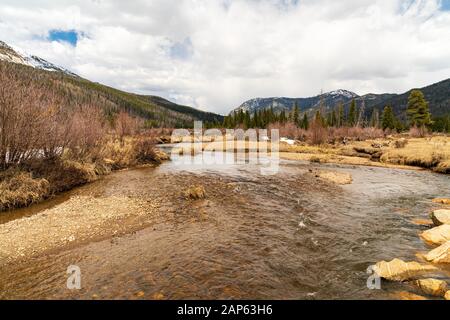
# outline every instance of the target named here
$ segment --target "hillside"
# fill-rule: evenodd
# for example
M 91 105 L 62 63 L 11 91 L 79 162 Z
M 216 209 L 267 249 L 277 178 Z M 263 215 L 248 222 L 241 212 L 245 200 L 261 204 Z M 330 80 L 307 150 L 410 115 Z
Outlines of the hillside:
M 362 96 L 346 90 L 338 90 L 307 98 L 289 98 L 283 97 L 261 98 L 257 98 L 246 101 L 240 106 L 231 112 L 242 110 L 251 112 L 271 108 L 277 112 L 284 111 L 291 111 L 296 103 L 300 108 L 301 112 L 306 112 L 310 114 L 322 105 L 325 111 L 330 110 L 335 107 L 340 103 L 344 104 L 344 108 L 348 109 L 350 103 L 354 98 L 358 106 L 362 106 L 364 102 L 365 115 L 370 116 L 374 108 L 381 110 L 387 105 L 392 106 L 394 113 L 404 120 L 407 101 L 412 89 L 402 94 L 393 94 L 389 93 L 379 94 L 367 94 Z M 433 116 L 441 116 L 450 114 L 450 79 L 449 79 L 419 89 L 424 93 L 425 97 L 429 103 L 430 109 Z
M 193 121 L 200 120 L 207 122 L 221 122 L 223 117 L 213 113 L 206 112 L 190 107 L 176 104 L 160 97 L 141 95 L 126 92 L 84 79 L 65 69 L 57 66 L 38 57 L 18 52 L 11 47 L 0 41 L 0 69 L 8 70 L 7 75 L 11 77 L 19 77 L 25 84 L 30 81 L 46 83 L 45 90 L 51 90 L 60 96 L 60 100 L 69 105 L 72 103 L 71 99 L 86 102 L 100 106 L 104 109 L 106 114 L 118 112 L 122 110 L 143 118 L 148 126 L 155 127 L 193 127 Z
M 429 102 L 430 110 L 433 116 L 438 117 L 450 114 L 450 78 L 445 80 L 422 88 L 416 88 L 423 92 L 425 99 Z M 392 106 L 395 114 L 404 120 L 405 118 L 405 112 L 409 95 L 413 89 L 412 89 L 402 94 L 394 95 L 368 107 L 366 111 L 369 115 L 374 108 L 381 110 L 387 105 Z

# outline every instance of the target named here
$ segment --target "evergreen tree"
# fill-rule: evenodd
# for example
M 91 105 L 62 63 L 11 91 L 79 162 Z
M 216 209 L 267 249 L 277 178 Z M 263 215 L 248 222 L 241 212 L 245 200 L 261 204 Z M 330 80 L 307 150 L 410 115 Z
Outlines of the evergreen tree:
M 432 124 L 431 115 L 429 111 L 429 107 L 428 103 L 425 99 L 423 93 L 419 90 L 412 90 L 410 95 L 408 99 L 407 110 L 407 114 L 411 125 L 421 127 L 428 126 Z
M 356 104 L 355 99 L 353 99 L 350 106 L 348 121 L 349 126 L 353 126 L 356 124 L 357 116 Z
M 258 128 L 260 127 L 260 124 L 258 112 L 255 109 L 253 117 L 253 127 Z
M 391 107 L 390 106 L 386 106 L 384 109 L 382 116 L 382 126 L 383 130 L 390 129 L 395 129 L 397 124 L 397 121 L 395 117 Z
M 336 111 L 334 110 L 332 110 L 331 117 L 331 121 L 330 126 L 336 127 L 337 125 L 337 120 Z
M 279 119 L 280 123 L 284 124 L 287 121 L 286 114 L 285 110 L 282 110 L 280 114 Z
M 251 124 L 251 118 L 249 112 L 250 111 L 246 111 L 244 114 L 243 125 L 244 123 L 244 128 L 246 129 L 250 128 Z
M 299 124 L 299 109 L 297 103 L 294 104 L 293 115 L 293 119 L 292 119 L 295 125 L 298 126 Z
M 322 115 L 320 111 L 321 110 L 317 110 L 315 116 L 314 120 L 315 120 L 316 123 L 320 123 L 323 127 L 325 124 L 325 120 Z
M 301 128 L 307 130 L 308 130 L 309 126 L 309 123 L 308 118 L 306 112 L 303 117 L 303 119 L 301 123 Z
M 338 108 L 338 127 L 340 127 L 344 126 L 346 120 L 345 117 L 344 107 L 342 103 L 339 103 Z

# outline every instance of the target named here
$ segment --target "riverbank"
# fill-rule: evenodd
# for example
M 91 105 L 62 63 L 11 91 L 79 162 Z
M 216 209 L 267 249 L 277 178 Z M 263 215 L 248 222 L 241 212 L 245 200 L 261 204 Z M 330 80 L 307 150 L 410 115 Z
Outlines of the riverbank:
M 143 165 L 158 165 L 169 157 L 162 152 L 154 148 L 153 139 L 135 138 L 128 137 L 121 141 L 110 139 L 96 153 L 81 157 L 70 152 L 65 152 L 62 156 L 53 159 L 37 160 L 12 166 L 5 170 L 0 172 L 0 212 L 24 207 L 41 202 L 55 195 L 96 180 L 112 171 Z

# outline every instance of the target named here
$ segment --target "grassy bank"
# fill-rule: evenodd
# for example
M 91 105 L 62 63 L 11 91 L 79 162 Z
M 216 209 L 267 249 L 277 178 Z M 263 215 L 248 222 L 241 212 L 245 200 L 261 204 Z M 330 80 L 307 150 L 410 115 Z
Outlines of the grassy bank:
M 291 145 L 285 142 L 280 142 L 279 149 L 281 159 L 300 160 L 321 163 L 339 163 L 343 164 L 416 169 L 421 168 L 430 169 L 439 173 L 450 174 L 450 136 L 440 135 L 429 136 L 421 138 L 411 137 L 407 135 L 394 135 L 389 137 L 366 139 L 349 139 L 344 142 L 337 140 L 333 143 L 312 144 L 304 141 L 295 140 L 295 144 Z M 231 136 L 226 140 L 221 137 L 217 137 L 214 142 L 210 142 L 210 138 L 204 139 L 202 147 L 197 143 L 190 153 L 202 150 L 217 151 L 227 150 L 235 152 L 239 149 L 243 149 L 247 152 L 258 150 L 259 142 L 247 141 L 233 142 Z M 186 153 L 193 146 L 189 143 L 179 146 L 179 153 Z M 270 142 L 265 142 L 268 153 L 272 148 Z
M 11 166 L 0 172 L 0 211 L 4 211 L 27 206 L 40 202 L 56 194 L 96 180 L 101 176 L 110 173 L 111 171 L 140 165 L 151 164 L 156 165 L 167 159 L 166 155 L 154 148 L 154 140 L 149 138 L 128 137 L 121 140 L 109 138 L 106 143 L 93 154 L 89 154 L 89 156 L 81 157 L 66 149 L 60 158 L 35 160 Z

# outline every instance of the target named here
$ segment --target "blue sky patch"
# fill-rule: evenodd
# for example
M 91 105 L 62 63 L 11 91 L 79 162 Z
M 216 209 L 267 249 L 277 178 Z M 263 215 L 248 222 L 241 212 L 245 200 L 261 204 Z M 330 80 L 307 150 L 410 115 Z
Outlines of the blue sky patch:
M 450 0 L 442 0 L 442 7 L 440 7 L 444 10 L 450 10 Z
M 67 31 L 61 30 L 50 30 L 49 33 L 48 39 L 51 41 L 56 41 L 67 42 L 73 46 L 77 45 L 78 38 L 78 34 L 76 31 L 72 30 Z
M 190 38 L 188 37 L 186 38 L 185 38 L 183 42 L 177 42 L 170 47 L 170 55 L 172 58 L 184 60 L 188 59 L 192 56 L 193 52 L 193 46 Z

